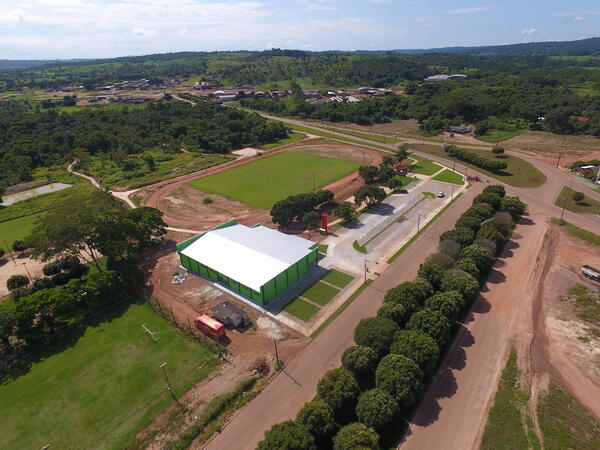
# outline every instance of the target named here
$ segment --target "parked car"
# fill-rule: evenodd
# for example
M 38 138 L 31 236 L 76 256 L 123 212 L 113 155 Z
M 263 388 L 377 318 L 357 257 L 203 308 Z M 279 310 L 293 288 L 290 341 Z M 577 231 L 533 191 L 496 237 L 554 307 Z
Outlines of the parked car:
M 437 193 L 437 197 L 441 198 L 445 197 L 445 193 L 442 191 L 441 191 Z

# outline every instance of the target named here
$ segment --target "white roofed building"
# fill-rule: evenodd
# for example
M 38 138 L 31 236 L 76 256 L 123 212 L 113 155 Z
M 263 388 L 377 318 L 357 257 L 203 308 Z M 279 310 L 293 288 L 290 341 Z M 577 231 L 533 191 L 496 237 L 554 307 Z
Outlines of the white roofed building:
M 214 281 L 226 284 L 229 288 L 262 305 L 266 304 L 293 285 L 308 272 L 311 264 L 316 264 L 318 255 L 318 243 L 294 236 L 284 234 L 270 228 L 259 225 L 248 227 L 240 224 L 234 219 L 177 245 L 177 249 L 180 256 L 182 266 L 192 272 Z

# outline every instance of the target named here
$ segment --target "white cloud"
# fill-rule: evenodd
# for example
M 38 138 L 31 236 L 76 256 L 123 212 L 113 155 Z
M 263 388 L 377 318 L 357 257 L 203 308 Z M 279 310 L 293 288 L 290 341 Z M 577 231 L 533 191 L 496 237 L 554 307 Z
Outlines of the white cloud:
M 521 34 L 526 35 L 532 35 L 538 33 L 538 29 L 534 28 L 527 28 L 529 29 L 524 29 L 521 33 Z
M 572 17 L 571 21 L 573 22 L 577 22 L 585 20 L 585 17 L 581 16 L 576 16 Z
M 336 6 L 337 0 L 300 0 L 298 3 L 308 10 L 321 11 L 331 11 L 338 10 L 338 7 Z
M 489 7 L 485 6 L 487 7 L 479 7 L 461 8 L 444 11 L 444 13 L 449 14 L 467 14 L 481 12 L 488 11 L 492 9 L 493 9 L 493 7 Z
M 141 36 L 146 38 L 154 36 L 157 34 L 156 30 L 148 30 L 141 28 L 136 28 L 132 30 L 132 33 L 137 36 Z
M 369 0 L 369 3 L 378 4 L 390 4 L 394 2 L 391 0 Z
M 21 22 L 25 20 L 25 14 L 23 10 L 19 9 L 14 9 L 6 12 L 0 13 L 0 24 L 8 24 Z

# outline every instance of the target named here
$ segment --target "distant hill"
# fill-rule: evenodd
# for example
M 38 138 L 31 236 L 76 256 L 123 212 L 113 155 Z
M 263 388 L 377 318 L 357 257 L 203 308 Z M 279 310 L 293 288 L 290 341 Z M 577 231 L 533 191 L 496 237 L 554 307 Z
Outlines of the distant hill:
M 45 65 L 50 64 L 65 62 L 80 62 L 87 61 L 82 59 L 62 60 L 16 60 L 0 59 L 0 70 L 11 69 L 25 69 L 37 67 Z
M 600 37 L 570 41 L 535 42 L 515 44 L 488 46 L 462 47 L 452 47 L 425 49 L 403 49 L 391 50 L 395 53 L 414 54 L 437 53 L 456 53 L 476 55 L 530 56 L 571 55 L 592 55 L 596 54 L 600 55 Z

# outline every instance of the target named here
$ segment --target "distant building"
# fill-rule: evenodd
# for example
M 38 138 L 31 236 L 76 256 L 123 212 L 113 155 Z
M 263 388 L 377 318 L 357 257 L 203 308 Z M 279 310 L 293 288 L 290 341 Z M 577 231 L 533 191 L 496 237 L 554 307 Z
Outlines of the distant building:
M 449 129 L 450 132 L 458 134 L 466 134 L 470 132 L 471 130 L 469 126 L 461 125 L 459 126 L 450 126 Z
M 447 81 L 466 80 L 467 76 L 463 74 L 455 74 L 451 75 L 441 74 L 431 76 L 427 77 L 422 81 L 426 82 L 443 82 Z
M 234 101 L 238 99 L 238 95 L 236 94 L 220 94 L 222 95 L 217 95 L 215 96 L 218 101 L 221 102 L 227 102 Z

